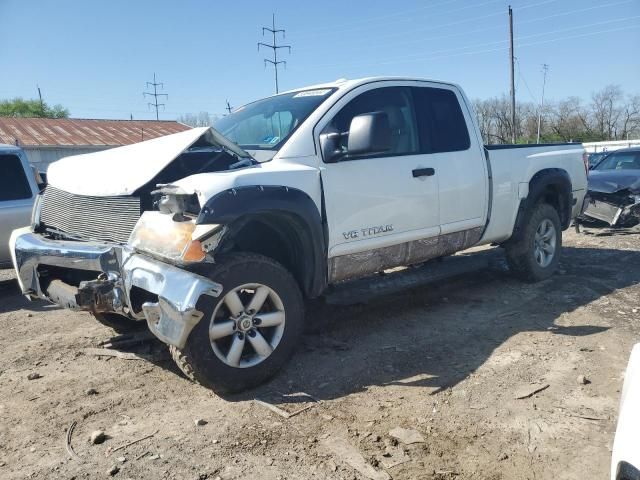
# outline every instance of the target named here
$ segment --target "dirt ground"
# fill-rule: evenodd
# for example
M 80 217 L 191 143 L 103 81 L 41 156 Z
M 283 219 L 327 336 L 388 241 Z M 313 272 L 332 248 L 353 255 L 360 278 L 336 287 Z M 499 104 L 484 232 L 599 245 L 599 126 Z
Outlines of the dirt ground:
M 167 356 L 165 347 L 153 340 L 120 345 L 119 349 L 149 357 L 150 361 L 96 356 L 86 349 L 100 347 L 116 335 L 86 314 L 71 312 L 21 298 L 9 271 L 0 285 L 0 479 L 146 478 L 151 479 L 386 479 L 607 479 L 621 385 L 628 355 L 640 332 L 640 234 L 597 235 L 592 229 L 586 234 L 566 233 L 560 274 L 535 286 L 521 283 L 509 276 L 498 248 L 474 254 L 489 266 L 456 278 L 427 284 L 414 281 L 425 269 L 413 269 L 379 278 L 367 286 L 368 296 L 338 296 L 338 302 L 309 305 L 309 331 L 289 366 L 270 383 L 254 391 L 224 399 L 184 378 Z M 389 434 L 399 427 L 414 430 L 416 443 L 405 444 Z M 286 419 L 257 401 L 257 397 L 290 412 L 307 409 Z M 94 446 L 87 440 L 94 430 L 104 430 L 107 440 Z M 68 428 L 76 422 L 70 441 L 77 458 L 65 450 Z M 413 287 L 394 294 L 387 286 L 406 282 Z M 582 374 L 588 383 L 577 382 Z M 41 378 L 27 379 L 36 372 Z

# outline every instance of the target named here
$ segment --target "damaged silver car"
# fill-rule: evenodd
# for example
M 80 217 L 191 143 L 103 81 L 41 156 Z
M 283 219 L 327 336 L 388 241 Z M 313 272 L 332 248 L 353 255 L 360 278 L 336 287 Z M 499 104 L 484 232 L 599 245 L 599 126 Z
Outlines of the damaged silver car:
M 590 170 L 588 178 L 588 193 L 585 201 L 586 207 L 583 220 L 596 220 L 604 222 L 613 227 L 631 227 L 640 223 L 640 148 L 631 148 L 618 150 L 606 156 L 594 167 Z

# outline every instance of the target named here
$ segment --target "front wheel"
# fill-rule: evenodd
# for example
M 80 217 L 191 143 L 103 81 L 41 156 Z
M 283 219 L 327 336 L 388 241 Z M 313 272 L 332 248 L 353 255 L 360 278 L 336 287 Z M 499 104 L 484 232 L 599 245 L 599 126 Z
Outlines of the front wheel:
M 223 291 L 219 297 L 201 307 L 205 315 L 192 331 L 184 348 L 170 347 L 173 358 L 185 375 L 194 381 L 219 392 L 230 393 L 252 388 L 264 382 L 276 373 L 290 357 L 298 343 L 303 329 L 304 314 L 302 296 L 295 280 L 284 267 L 270 258 L 255 254 L 242 253 L 230 255 L 213 266 L 208 276 L 223 285 Z
M 518 238 L 506 247 L 507 262 L 511 271 L 518 277 L 526 281 L 535 282 L 549 278 L 556 271 L 560 257 L 562 245 L 562 234 L 558 212 L 554 207 L 547 203 L 540 203 L 534 206 L 527 216 L 523 229 Z

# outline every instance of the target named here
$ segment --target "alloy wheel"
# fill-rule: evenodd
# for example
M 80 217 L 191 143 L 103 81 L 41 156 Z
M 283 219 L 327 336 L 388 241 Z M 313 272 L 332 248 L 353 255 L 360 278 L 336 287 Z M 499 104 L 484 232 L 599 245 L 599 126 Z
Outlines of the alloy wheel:
M 236 368 L 243 368 L 252 367 L 266 360 L 272 353 L 278 345 L 283 336 L 285 325 L 285 314 L 283 302 L 275 291 L 266 285 L 258 284 L 245 284 L 230 290 L 217 304 L 210 321 L 209 330 L 209 337 L 212 350 L 219 359 L 227 365 Z
M 548 267 L 552 262 L 556 252 L 557 236 L 556 230 L 553 222 L 549 219 L 544 219 L 538 226 L 534 239 L 534 256 L 538 265 L 544 268 Z

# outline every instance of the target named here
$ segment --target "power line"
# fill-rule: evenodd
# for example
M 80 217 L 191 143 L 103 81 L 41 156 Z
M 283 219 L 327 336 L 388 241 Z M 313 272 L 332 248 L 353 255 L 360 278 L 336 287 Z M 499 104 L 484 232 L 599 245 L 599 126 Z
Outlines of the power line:
M 537 135 L 537 141 L 536 143 L 540 144 L 540 139 L 541 119 L 542 111 L 544 107 L 544 97 L 546 82 L 547 73 L 549 69 L 549 64 L 543 64 L 542 67 L 543 75 L 543 79 L 542 94 L 540 106 L 538 112 Z
M 528 84 L 522 72 L 522 69 L 518 57 L 515 58 L 516 63 L 518 78 L 518 79 L 522 81 L 526 88 L 533 102 L 537 104 L 538 102 L 538 98 L 534 94 Z M 518 85 L 519 87 L 519 82 Z
M 156 75 L 154 71 L 153 78 L 153 82 L 146 82 L 146 87 L 153 86 L 153 93 L 149 92 L 143 92 L 143 97 L 146 97 L 148 95 L 154 97 L 154 102 L 148 102 L 148 106 L 151 107 L 151 106 L 155 107 L 156 113 L 156 120 L 159 120 L 159 107 L 162 106 L 164 110 L 165 104 L 163 103 L 158 103 L 158 97 L 164 97 L 168 100 L 168 94 L 160 93 L 157 92 L 157 87 L 160 86 L 162 90 L 164 88 L 164 84 L 160 82 L 156 82 Z
M 415 22 L 416 18 L 414 14 L 425 10 L 430 10 L 436 7 L 447 5 L 461 0 L 451 0 L 435 4 L 425 5 L 421 7 L 411 9 L 399 10 L 382 15 L 365 18 L 360 18 L 351 22 L 314 29 L 309 30 L 297 36 L 300 38 L 305 38 L 321 36 L 334 32 L 344 32 L 346 28 L 350 32 L 364 30 L 368 28 L 378 28 L 377 26 L 371 27 L 362 24 L 374 23 L 382 20 L 387 27 L 392 22 L 398 23 L 407 22 Z M 435 12 L 432 16 L 437 16 L 448 15 L 472 8 L 476 8 L 495 3 L 503 0 L 490 0 L 479 4 L 466 6 L 445 11 Z M 391 19 L 394 17 L 401 17 L 394 20 Z M 548 1 L 557 1 L 555 0 L 545 0 Z
M 415 37 L 414 33 L 430 32 L 434 32 L 446 27 L 451 27 L 500 15 L 503 15 L 503 11 L 497 12 L 441 24 L 436 27 L 421 28 L 410 30 L 406 30 L 385 35 L 376 34 L 376 41 L 384 40 L 395 37 L 400 37 L 405 38 L 409 36 Z M 428 37 L 414 38 L 409 41 L 386 43 L 385 46 L 400 49 L 410 45 L 419 44 L 424 45 L 425 42 L 438 42 L 445 39 L 460 36 L 467 36 L 473 33 L 480 33 L 496 29 L 500 25 L 496 25 L 470 30 L 455 31 L 444 35 L 437 35 Z M 551 15 L 528 19 L 518 20 L 516 26 L 532 23 L 568 15 L 573 15 L 580 13 L 597 9 L 612 7 L 633 2 L 634 0 L 624 0 L 620 1 L 567 11 Z M 502 40 L 444 50 L 446 51 L 455 50 L 502 43 L 506 43 L 506 40 Z M 369 52 L 371 47 L 350 49 L 341 46 L 340 52 L 345 53 Z M 536 6 L 540 6 L 550 1 L 549 0 L 544 1 L 512 9 L 517 12 L 525 8 L 532 8 Z M 548 32 L 544 33 L 518 37 L 518 39 L 528 38 L 553 33 L 555 32 Z M 408 58 L 412 56 L 425 55 L 422 53 L 416 53 L 402 58 Z M 572 27 L 565 30 L 570 30 L 584 27 Z M 349 66 L 355 66 L 351 62 Z M 329 67 L 335 64 L 328 64 Z M 315 66 L 323 66 L 321 65 L 315 64 Z M 300 52 L 300 48 L 296 51 Z
M 429 32 L 441 30 L 448 27 L 455 26 L 471 22 L 475 22 L 489 18 L 503 15 L 504 11 L 502 10 L 445 23 L 432 22 L 432 18 L 442 16 L 457 18 L 458 16 L 457 12 L 464 10 L 481 7 L 495 2 L 494 0 L 474 5 L 469 5 L 457 9 L 440 12 L 436 12 L 430 16 L 427 26 L 412 29 L 404 28 L 401 32 L 382 33 L 376 32 L 375 37 L 377 40 L 398 37 L 406 37 L 408 34 L 420 32 Z M 559 1 L 557 0 L 542 0 L 531 4 L 512 9 L 517 12 L 523 9 L 536 7 Z M 340 33 L 341 39 L 347 33 L 358 33 L 358 30 L 366 29 L 368 27 L 354 27 L 348 25 L 346 30 L 334 30 Z M 331 30 L 320 34 L 308 35 L 300 34 L 296 38 L 316 37 L 325 35 L 334 31 L 333 27 Z M 420 24 L 416 20 L 415 16 L 409 16 L 405 15 L 405 18 L 395 20 L 395 23 L 405 21 L 409 21 Z M 387 21 L 385 27 L 394 21 Z M 395 14 L 390 14 L 389 17 L 393 16 Z M 377 29 L 379 27 L 371 27 Z
M 624 0 L 605 4 L 601 4 L 593 6 L 580 9 L 574 9 L 567 11 L 550 15 L 545 16 L 536 18 L 523 20 L 518 22 L 519 25 L 550 19 L 573 14 L 580 13 L 591 10 L 610 7 L 633 2 L 634 0 Z
M 299 38 L 306 38 L 319 36 L 323 36 L 329 33 L 336 32 L 343 33 L 346 28 L 349 33 L 367 29 L 368 28 L 380 28 L 376 26 L 372 27 L 361 24 L 374 23 L 378 21 L 383 21 L 386 28 L 391 22 L 396 23 L 409 22 L 416 23 L 416 19 L 415 14 L 421 11 L 428 10 L 453 3 L 460 0 L 451 0 L 436 4 L 432 4 L 412 9 L 399 10 L 385 15 L 357 19 L 352 22 L 313 29 L 309 30 L 297 36 Z M 477 9 L 503 0 L 489 0 L 481 3 L 469 5 L 447 10 L 435 12 L 429 15 L 429 20 L 438 16 L 451 16 L 465 10 Z M 513 9 L 518 11 L 539 6 L 558 1 L 559 0 L 543 0 L 519 7 Z M 499 15 L 504 12 L 502 11 L 483 16 L 464 20 L 464 22 L 486 17 Z M 435 28 L 441 28 L 445 25 L 440 25 Z M 394 20 L 393 17 L 401 17 Z M 428 31 L 434 28 L 427 28 Z
M 285 37 L 285 29 L 276 29 L 275 24 L 275 14 L 272 14 L 272 27 L 262 27 L 262 35 L 264 35 L 266 30 L 271 33 L 273 37 L 273 43 L 269 44 L 261 42 L 257 43 L 259 51 L 261 46 L 272 49 L 273 53 L 273 60 L 264 58 L 265 68 L 267 63 L 274 65 L 275 79 L 275 90 L 276 94 L 279 93 L 278 76 L 278 65 L 284 64 L 286 68 L 286 61 L 279 61 L 277 57 L 278 49 L 287 48 L 291 54 L 291 45 L 277 45 L 277 34 L 280 33 Z
M 393 60 L 372 63 L 348 64 L 351 67 L 359 67 L 371 65 L 385 65 L 401 63 L 405 60 L 428 60 L 442 58 L 442 54 L 447 54 L 446 57 L 452 57 L 478 53 L 502 51 L 508 48 L 507 46 L 489 49 L 475 50 L 468 52 L 452 53 L 461 50 L 470 49 L 485 46 L 495 45 L 508 43 L 508 40 L 499 40 L 497 41 L 479 43 L 429 52 L 418 52 L 401 56 L 395 56 Z M 633 20 L 640 18 L 640 14 L 639 16 L 626 17 L 587 24 L 533 34 L 519 36 L 515 38 L 515 42 L 521 42 L 522 40 L 561 33 L 619 22 Z M 567 38 L 567 39 L 585 36 L 590 36 L 590 31 L 587 34 L 565 37 L 537 42 L 523 43 L 516 43 L 517 47 L 533 45 Z M 331 67 L 340 66 L 343 64 L 336 63 L 332 64 L 316 64 L 317 67 Z M 637 24 L 622 29 L 635 28 Z M 600 32 L 592 32 L 597 35 Z M 606 30 L 602 33 L 610 31 Z

